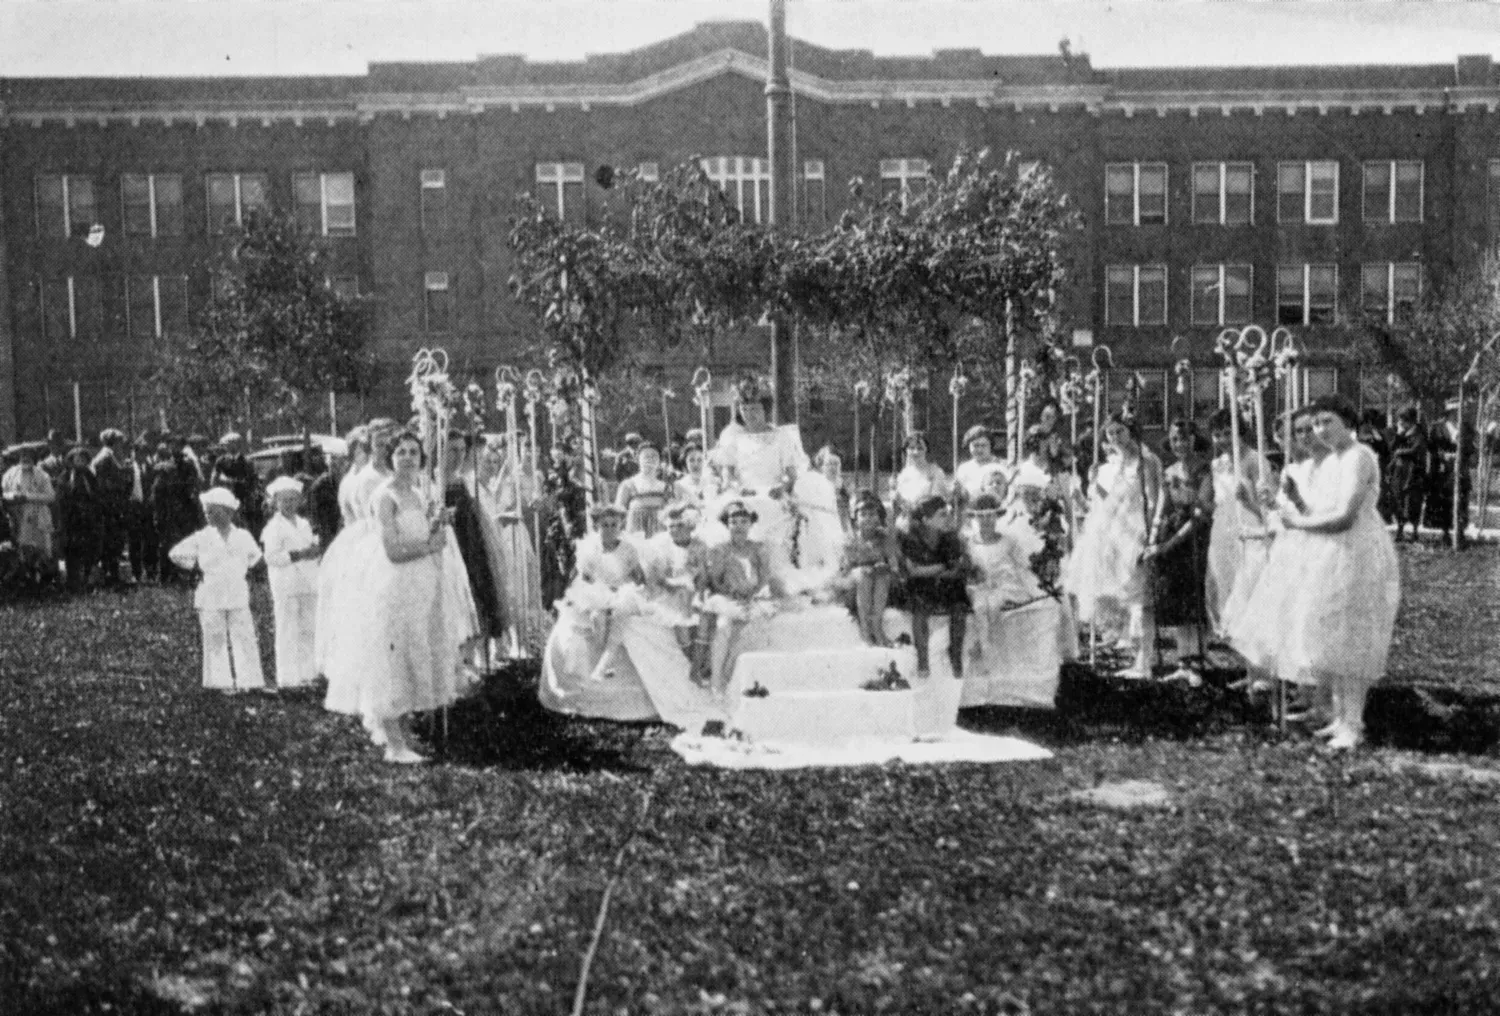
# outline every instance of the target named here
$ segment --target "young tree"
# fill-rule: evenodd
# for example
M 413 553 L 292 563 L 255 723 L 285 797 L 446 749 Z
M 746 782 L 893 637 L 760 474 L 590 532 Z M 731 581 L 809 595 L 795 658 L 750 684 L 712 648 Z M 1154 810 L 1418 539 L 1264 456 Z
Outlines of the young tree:
M 212 298 L 194 329 L 169 338 L 157 360 L 156 385 L 173 408 L 173 416 L 195 426 L 223 427 L 238 419 L 251 428 L 273 424 L 301 429 L 310 426 L 321 410 L 326 392 L 364 392 L 373 376 L 373 360 L 366 348 L 367 327 L 363 308 L 328 287 L 325 250 L 284 217 L 254 213 L 212 267 Z

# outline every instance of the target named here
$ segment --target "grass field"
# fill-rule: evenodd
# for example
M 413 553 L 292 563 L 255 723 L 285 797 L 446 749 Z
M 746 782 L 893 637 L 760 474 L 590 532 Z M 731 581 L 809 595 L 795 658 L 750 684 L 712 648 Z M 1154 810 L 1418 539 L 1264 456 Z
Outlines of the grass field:
M 515 675 L 452 714 L 447 762 L 414 770 L 384 766 L 347 719 L 326 714 L 311 693 L 226 697 L 197 689 L 196 626 L 183 591 L 152 589 L 0 610 L 0 1013 L 568 1013 L 604 891 L 621 862 L 588 990 L 588 1013 L 1443 1013 L 1500 1012 L 1500 760 L 1375 749 L 1338 758 L 1235 717 L 1146 717 L 1137 723 L 1063 722 L 991 710 L 965 719 L 979 728 L 1019 731 L 1056 747 L 1052 761 L 1022 765 L 737 774 L 686 767 L 669 749 L 666 729 L 566 721 L 540 713 Z M 1494 547 L 1463 554 L 1404 550 L 1407 596 L 1391 681 L 1493 692 L 1500 677 Z M 1115 811 L 1068 795 L 1121 780 L 1151 780 L 1162 793 L 1151 806 Z

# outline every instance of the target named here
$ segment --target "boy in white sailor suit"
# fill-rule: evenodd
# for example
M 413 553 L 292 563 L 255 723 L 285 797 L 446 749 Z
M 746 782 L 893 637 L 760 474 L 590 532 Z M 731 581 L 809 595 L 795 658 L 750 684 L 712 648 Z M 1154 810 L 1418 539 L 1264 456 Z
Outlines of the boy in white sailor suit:
M 303 498 L 302 484 L 289 475 L 273 480 L 267 491 L 275 513 L 262 530 L 261 539 L 267 565 L 274 614 L 276 684 L 280 688 L 310 685 L 317 677 L 315 651 L 315 621 L 317 610 L 317 580 L 320 543 L 308 520 L 297 513 Z
M 233 524 L 234 512 L 240 507 L 237 498 L 226 488 L 212 488 L 200 497 L 208 525 L 174 546 L 168 555 L 173 563 L 187 571 L 198 571 L 200 578 L 193 601 L 199 615 L 203 641 L 203 683 L 206 688 L 240 691 L 265 688 L 255 630 L 249 604 L 248 570 L 261 560 L 261 552 L 251 534 Z

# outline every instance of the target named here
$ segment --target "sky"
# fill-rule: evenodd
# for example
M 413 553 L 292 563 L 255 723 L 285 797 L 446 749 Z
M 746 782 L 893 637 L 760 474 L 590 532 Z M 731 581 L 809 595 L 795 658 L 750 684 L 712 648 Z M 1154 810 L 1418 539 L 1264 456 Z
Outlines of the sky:
M 700 21 L 765 18 L 765 0 L 262 0 L 0 0 L 0 76 L 233 75 L 361 74 L 371 60 L 470 60 L 479 54 L 522 53 L 534 59 L 563 60 L 638 47 L 689 29 Z M 1319 63 L 1451 63 L 1459 53 L 1500 53 L 1500 3 L 1487 0 L 926 0 L 788 0 L 789 33 L 822 46 L 871 49 L 880 54 L 926 54 L 937 48 L 977 47 L 990 54 L 1053 53 L 1064 36 L 1098 66 L 1296 64 Z

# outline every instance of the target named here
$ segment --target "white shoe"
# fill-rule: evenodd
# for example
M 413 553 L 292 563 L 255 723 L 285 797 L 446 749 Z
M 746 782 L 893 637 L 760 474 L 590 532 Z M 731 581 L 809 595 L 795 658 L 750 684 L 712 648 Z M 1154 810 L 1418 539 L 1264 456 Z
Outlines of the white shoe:
M 424 763 L 428 761 L 427 757 L 420 754 L 408 747 L 404 747 L 397 749 L 388 747 L 385 753 L 385 761 L 390 763 L 407 765 Z
M 1330 738 L 1339 734 L 1346 729 L 1342 721 L 1335 720 L 1312 732 L 1312 736 L 1323 738 Z
M 1344 726 L 1334 735 L 1328 743 L 1329 749 L 1335 751 L 1353 750 L 1362 744 L 1363 740 L 1362 733 L 1348 726 Z
M 1153 675 L 1151 669 L 1134 666 L 1118 672 L 1116 676 L 1120 678 L 1132 680 L 1145 680 L 1150 679 Z
M 1185 683 L 1191 688 L 1200 688 L 1203 683 L 1201 676 L 1195 671 L 1187 667 L 1180 666 L 1163 680 L 1169 682 L 1180 682 Z

